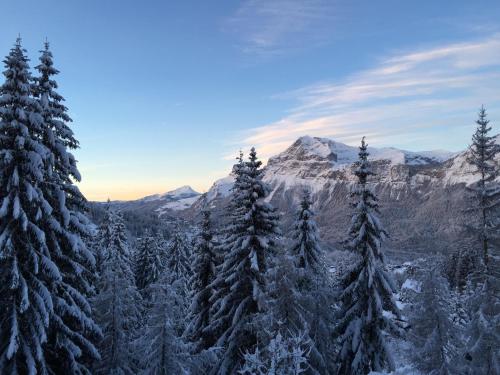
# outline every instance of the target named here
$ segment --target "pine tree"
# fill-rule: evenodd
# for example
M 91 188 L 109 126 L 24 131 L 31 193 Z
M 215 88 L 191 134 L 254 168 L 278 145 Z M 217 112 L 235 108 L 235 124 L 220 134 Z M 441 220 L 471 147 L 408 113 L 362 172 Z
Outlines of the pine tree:
M 446 266 L 446 271 L 448 279 L 452 286 L 460 292 L 462 292 L 466 286 L 468 279 L 474 272 L 476 270 L 480 268 L 478 264 L 481 264 L 481 259 L 477 259 L 475 252 L 471 250 L 470 246 L 465 246 L 458 249 L 451 254 L 448 258 Z
M 96 319 L 103 331 L 103 339 L 100 343 L 101 360 L 96 366 L 96 374 L 136 374 L 133 344 L 141 317 L 141 300 L 140 295 L 136 288 L 124 224 L 120 214 L 113 212 L 109 207 L 100 229 L 100 239 L 103 256 L 102 272 L 99 283 L 99 294 L 93 299 L 93 304 L 96 314 Z
M 85 374 L 90 372 L 89 363 L 100 358 L 93 341 L 100 336 L 100 330 L 94 322 L 88 298 L 94 293 L 93 278 L 95 267 L 95 260 L 93 254 L 86 246 L 84 239 L 90 236 L 89 222 L 84 213 L 86 209 L 86 200 L 73 182 L 81 179 L 74 156 L 68 150 L 77 149 L 78 143 L 68 125 L 71 120 L 63 103 L 64 99 L 57 92 L 57 84 L 53 77 L 59 73 L 53 66 L 52 54 L 49 49 L 49 44 L 45 42 L 45 48 L 41 52 L 40 63 L 36 68 L 40 75 L 35 80 L 33 90 L 41 110 L 43 121 L 41 138 L 49 152 L 44 160 L 45 166 L 45 176 L 41 186 L 44 196 L 52 209 L 51 216 L 44 218 L 43 230 L 52 259 L 59 269 L 62 279 L 54 283 L 50 289 L 54 297 L 54 310 L 51 318 L 49 339 L 45 350 L 50 369 L 54 373 Z
M 230 249 L 225 243 L 231 237 L 235 227 L 234 224 L 238 217 L 238 207 L 243 207 L 243 183 L 246 167 L 241 149 L 239 155 L 236 159 L 237 163 L 233 165 L 232 174 L 234 177 L 234 183 L 231 189 L 230 200 L 226 211 L 227 225 L 220 230 L 219 237 L 223 240 L 215 246 L 216 275 L 220 275 L 226 256 Z M 217 312 L 224 302 L 223 296 L 229 295 L 230 284 L 223 278 L 216 276 L 212 283 L 213 294 L 210 298 L 211 307 L 209 313 L 212 317 Z M 216 339 L 220 338 L 229 326 L 230 322 L 228 321 L 229 317 L 219 317 L 217 320 L 211 319 L 210 325 L 207 328 L 207 332 Z
M 273 339 L 279 335 L 285 340 L 290 340 L 299 336 L 307 341 L 308 353 L 305 367 L 310 374 L 326 374 L 333 371 L 334 364 L 331 316 L 333 296 L 329 293 L 324 279 L 325 275 L 317 278 L 306 278 L 313 281 L 308 289 L 304 289 L 304 269 L 299 269 L 295 258 L 287 254 L 279 253 L 272 267 L 268 272 L 267 283 L 267 294 L 268 300 L 265 313 L 261 320 L 267 336 L 264 341 L 270 344 Z
M 182 301 L 179 301 L 180 296 L 176 293 L 176 285 L 179 281 L 174 282 L 174 285 L 169 284 L 168 272 L 165 272 L 160 280 L 147 286 L 151 297 L 151 303 L 146 312 L 146 322 L 142 330 L 143 333 L 136 343 L 137 352 L 136 357 L 140 358 L 141 368 L 140 374 L 147 375 L 166 375 L 187 373 L 187 351 L 182 341 L 176 334 L 175 322 L 184 312 L 177 309 L 182 305 Z
M 300 275 L 296 266 L 295 259 L 287 254 L 279 252 L 274 263 L 268 272 L 267 281 L 267 305 L 269 320 L 266 324 L 266 329 L 270 331 L 271 336 L 275 337 L 278 332 L 284 337 L 291 335 L 296 335 L 300 333 L 307 332 L 308 328 L 307 315 L 307 308 L 304 304 L 304 298 L 298 286 L 300 281 Z
M 159 280 L 164 268 L 163 265 L 161 249 L 157 242 L 156 238 L 150 234 L 150 233 L 147 229 L 141 238 L 137 240 L 136 253 L 136 262 L 135 266 L 136 282 L 138 289 L 146 299 L 148 287 Z
M 187 289 L 187 287 L 191 274 L 191 255 L 187 240 L 179 228 L 178 227 L 174 234 L 168 245 L 166 251 L 166 267 L 171 278 L 171 281 L 183 279 Z
M 462 373 L 469 375 L 476 374 L 487 375 L 491 375 L 500 373 L 500 351 L 498 343 L 500 342 L 500 314 L 499 283 L 497 278 L 490 274 L 484 277 L 484 282 L 478 285 L 469 296 L 467 303 L 471 318 L 466 330 L 466 335 L 467 339 L 465 353 L 465 362 Z
M 0 264 L 0 365 L 0 373 L 8 374 L 46 372 L 47 368 L 42 346 L 47 340 L 50 317 L 53 312 L 54 300 L 51 288 L 54 283 L 61 280 L 61 274 L 56 264 L 54 264 L 43 228 L 43 219 L 51 216 L 52 209 L 45 198 L 41 187 L 44 177 L 44 160 L 49 152 L 40 141 L 43 121 L 38 103 L 31 96 L 30 76 L 27 58 L 19 37 L 14 46 L 4 61 L 6 69 L 3 73 L 6 79 L 0 90 Z
M 480 175 L 479 181 L 470 189 L 475 193 L 477 201 L 476 206 L 480 216 L 480 225 L 478 229 L 479 237 L 482 244 L 483 261 L 485 266 L 488 266 L 491 249 L 491 236 L 496 232 L 500 232 L 500 223 L 498 219 L 500 207 L 500 185 L 494 181 L 499 172 L 494 160 L 497 153 L 500 153 L 500 146 L 495 143 L 494 137 L 488 135 L 491 130 L 485 108 L 481 107 L 478 115 L 477 128 L 472 138 L 472 144 L 470 147 L 468 161 L 471 165 L 475 167 L 475 172 Z
M 175 307 L 175 311 L 183 311 L 177 318 L 173 319 L 173 324 L 175 328 L 175 334 L 180 337 L 184 332 L 187 326 L 187 321 L 186 317 L 189 313 L 190 299 L 190 293 L 191 287 L 189 283 L 192 274 L 191 265 L 191 250 L 186 237 L 178 227 L 167 246 L 165 261 L 165 268 L 167 275 L 166 281 L 175 291 L 178 296 L 174 303 L 180 303 L 180 305 Z
M 500 186 L 495 180 L 498 175 L 498 169 L 495 162 L 495 156 L 500 152 L 500 148 L 495 142 L 494 138 L 488 135 L 491 130 L 484 106 L 479 111 L 476 131 L 473 137 L 468 162 L 475 167 L 475 172 L 480 175 L 479 181 L 471 188 L 477 199 L 475 209 L 479 212 L 480 223 L 477 229 L 481 243 L 483 267 L 469 276 L 472 281 L 469 285 L 476 288 L 470 295 L 467 302 L 470 315 L 470 320 L 466 330 L 467 341 L 466 346 L 464 372 L 468 374 L 495 374 L 500 372 L 498 343 L 500 339 L 500 303 L 498 299 L 499 284 L 497 265 L 489 261 L 499 259 L 492 253 L 496 250 L 494 240 L 498 240 L 498 234 L 500 230 L 500 220 L 498 219 L 500 210 Z
M 400 317 L 400 313 L 393 296 L 395 286 L 385 266 L 385 262 L 381 247 L 382 240 L 387 236 L 377 216 L 378 210 L 377 198 L 368 186 L 368 177 L 374 174 L 369 167 L 367 147 L 363 137 L 359 153 L 359 164 L 354 172 L 359 181 L 352 191 L 354 211 L 349 234 L 349 247 L 359 255 L 361 259 L 357 263 L 344 277 L 342 283 L 343 288 L 340 297 L 342 307 L 338 315 L 340 320 L 338 326 L 341 347 L 339 355 L 340 365 L 339 374 L 367 374 L 371 371 L 391 370 L 395 367 L 385 340 L 384 333 L 389 332 L 397 332 L 398 328 L 394 322 L 385 312 L 390 312 L 396 317 Z
M 457 345 L 460 340 L 458 330 L 452 320 L 452 304 L 450 304 L 450 293 L 447 280 L 438 274 L 436 270 L 431 270 L 423 279 L 423 283 L 410 319 L 412 330 L 412 342 L 410 355 L 416 368 L 427 374 L 438 375 L 456 374 L 457 370 L 454 365 L 458 351 Z
M 296 375 L 305 373 L 308 367 L 307 362 L 309 351 L 307 338 L 303 335 L 296 335 L 284 337 L 279 333 L 272 338 L 268 346 L 262 352 L 257 347 L 253 353 L 245 353 L 244 358 L 244 363 L 241 370 L 238 371 L 239 374 L 248 375 Z
M 192 300 L 189 317 L 190 321 L 186 330 L 185 336 L 195 345 L 195 352 L 208 349 L 214 345 L 214 339 L 208 328 L 210 321 L 210 299 L 213 294 L 213 290 L 212 283 L 215 276 L 215 258 L 212 229 L 211 224 L 210 211 L 206 208 L 202 211 L 203 219 L 201 225 L 201 230 L 198 236 L 198 240 L 195 247 L 192 267 L 193 275 L 190 284 L 192 288 Z
M 251 352 L 256 349 L 258 338 L 258 318 L 264 307 L 266 292 L 265 277 L 270 261 L 276 252 L 277 217 L 272 206 L 264 201 L 269 189 L 262 180 L 261 162 L 257 160 L 256 150 L 252 148 L 249 157 L 249 161 L 237 167 L 237 186 L 233 193 L 232 220 L 222 244 L 224 257 L 224 262 L 221 266 L 214 284 L 219 285 L 213 297 L 214 310 L 211 332 L 220 332 L 216 345 L 225 347 L 222 358 L 215 370 L 220 374 L 233 374 L 241 368 L 243 361 L 240 353 L 247 351 Z
M 325 373 L 332 372 L 334 364 L 332 335 L 331 302 L 333 298 L 333 294 L 329 285 L 321 247 L 319 243 L 319 233 L 314 218 L 310 193 L 308 190 L 304 190 L 296 218 L 292 235 L 293 240 L 290 253 L 295 265 L 295 271 L 298 275 L 296 286 L 300 295 L 299 303 L 302 307 L 304 317 L 306 321 L 303 330 L 308 334 L 311 343 L 310 354 L 308 360 L 308 373 Z
M 311 208 L 312 203 L 310 194 L 308 190 L 304 190 L 296 220 L 294 227 L 293 238 L 294 242 L 291 249 L 291 253 L 296 259 L 297 267 L 303 270 L 304 276 L 311 276 L 321 274 L 324 270 L 324 263 L 322 257 L 322 252 L 319 243 L 319 236 L 317 227 L 314 218 L 314 213 Z

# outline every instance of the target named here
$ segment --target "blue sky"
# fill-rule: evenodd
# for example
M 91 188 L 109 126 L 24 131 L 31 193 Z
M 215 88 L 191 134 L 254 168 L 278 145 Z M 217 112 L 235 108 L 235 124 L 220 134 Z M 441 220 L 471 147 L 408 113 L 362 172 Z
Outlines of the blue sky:
M 66 99 L 81 148 L 76 154 L 83 177 L 80 189 L 92 200 L 136 198 L 189 184 L 203 192 L 218 178 L 227 174 L 238 149 L 255 145 L 264 159 L 284 149 L 301 135 L 326 136 L 355 145 L 364 134 L 373 146 L 394 146 L 412 150 L 437 149 L 459 150 L 467 146 L 478 106 L 486 104 L 496 133 L 500 126 L 500 1 L 374 1 L 338 0 L 170 1 L 75 1 L 30 1 L 3 3 L 0 52 L 7 53 L 20 32 L 34 66 L 45 37 L 50 41 L 59 75 L 60 92 Z

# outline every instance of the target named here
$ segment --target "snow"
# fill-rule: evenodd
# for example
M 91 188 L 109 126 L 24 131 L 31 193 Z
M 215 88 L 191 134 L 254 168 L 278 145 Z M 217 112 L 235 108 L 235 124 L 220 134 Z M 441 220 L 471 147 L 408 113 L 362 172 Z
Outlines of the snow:
M 299 186 L 308 188 L 313 195 L 325 189 L 325 185 L 329 185 L 332 190 L 336 182 L 343 180 L 354 183 L 355 177 L 351 171 L 351 167 L 358 159 L 358 147 L 350 146 L 332 139 L 307 136 L 302 136 L 284 151 L 270 158 L 266 167 L 263 180 L 273 188 L 266 200 L 271 200 L 276 191 L 281 188 L 288 189 Z M 409 182 L 412 187 L 428 183 L 439 183 L 446 186 L 461 183 L 469 185 L 478 180 L 472 168 L 466 161 L 467 152 L 456 153 L 444 150 L 420 151 L 409 151 L 391 147 L 380 148 L 368 147 L 369 161 L 387 161 L 389 165 L 389 172 L 380 174 L 381 181 L 390 183 L 395 187 L 406 186 L 405 176 L 401 177 L 392 173 L 390 167 L 399 165 L 418 166 L 438 166 L 444 162 L 444 176 L 440 177 L 419 173 L 412 176 Z M 207 197 L 208 202 L 229 196 L 234 180 L 234 176 L 230 175 L 216 181 L 208 192 Z M 496 138 L 496 142 L 500 145 L 500 133 Z
M 187 185 L 186 185 L 162 194 L 150 195 L 138 200 L 138 202 L 150 203 L 151 202 L 158 202 L 159 206 L 156 210 L 160 216 L 168 210 L 183 210 L 189 208 L 196 201 L 197 201 L 201 194 L 197 192 Z
M 350 146 L 330 139 L 305 136 L 300 138 L 295 144 L 300 143 L 303 150 L 313 155 L 325 158 L 335 155 L 336 160 L 332 162 L 334 169 L 340 169 L 357 161 L 358 157 L 358 147 Z M 423 151 L 416 152 L 403 150 L 391 147 L 385 148 L 380 148 L 368 147 L 368 152 L 370 153 L 369 160 L 387 160 L 394 164 L 403 164 L 418 165 L 442 162 L 451 158 L 454 154 L 451 152 L 443 150 Z M 280 154 L 281 155 L 289 152 L 290 148 Z
M 477 181 L 478 181 L 479 177 L 475 172 L 474 167 L 467 162 L 468 152 L 467 150 L 456 155 L 452 160 L 450 167 L 446 171 L 443 181 L 444 185 L 451 185 L 463 183 L 468 186 Z M 495 138 L 495 143 L 500 146 L 500 133 Z M 496 157 L 497 165 L 500 165 L 500 152 Z M 500 177 L 499 175 L 495 181 L 500 181 Z
M 297 186 L 307 187 L 313 194 L 324 189 L 327 183 L 333 188 L 332 179 L 334 184 L 339 179 L 345 179 L 350 182 L 355 181 L 355 177 L 352 173 L 351 167 L 358 159 L 359 149 L 330 139 L 305 136 L 300 138 L 285 151 L 269 159 L 265 174 L 264 180 L 276 190 L 281 186 L 286 189 Z M 395 148 L 380 148 L 368 147 L 370 161 L 388 161 L 389 167 L 397 165 L 437 165 L 455 155 L 451 152 L 441 150 L 416 152 L 402 150 Z M 380 176 L 382 180 L 398 183 L 392 180 L 399 177 L 388 174 Z M 419 174 L 412 178 L 419 179 Z M 337 173 L 339 178 L 331 173 Z
M 199 196 L 200 195 L 195 195 L 197 196 L 194 196 L 177 200 L 168 202 L 157 209 L 156 210 L 160 215 L 162 214 L 167 210 L 181 210 L 189 208 L 194 202 L 198 200 Z
M 162 199 L 167 199 L 176 200 L 193 197 L 194 196 L 199 196 L 200 194 L 187 185 L 175 189 L 162 194 L 158 194 L 147 196 L 139 200 L 146 202 L 154 201 Z
M 413 279 L 406 279 L 401 288 L 404 289 L 410 289 L 418 293 L 421 291 L 421 282 L 419 282 Z
M 220 179 L 215 182 L 210 189 L 207 195 L 207 201 L 211 201 L 216 198 L 224 198 L 229 196 L 234 183 L 234 178 L 233 174 L 228 176 Z
M 199 193 L 193 190 L 190 186 L 186 185 L 171 191 L 165 194 L 164 196 L 175 197 L 183 197 L 189 195 L 199 195 Z

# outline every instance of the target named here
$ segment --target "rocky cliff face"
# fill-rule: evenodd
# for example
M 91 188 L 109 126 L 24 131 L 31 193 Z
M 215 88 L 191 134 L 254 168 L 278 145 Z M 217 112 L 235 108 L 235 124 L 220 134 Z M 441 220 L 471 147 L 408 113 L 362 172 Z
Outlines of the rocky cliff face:
M 406 260 L 430 252 L 450 252 L 461 246 L 469 246 L 471 236 L 465 227 L 469 220 L 464 212 L 470 206 L 466 186 L 477 180 L 472 168 L 466 161 L 466 151 L 456 154 L 443 151 L 421 152 L 411 152 L 390 148 L 369 148 L 373 169 L 376 174 L 372 180 L 373 187 L 380 199 L 381 217 L 391 237 L 385 245 L 392 256 Z M 290 229 L 303 188 L 311 191 L 315 206 L 319 228 L 325 245 L 332 248 L 340 248 L 350 222 L 349 189 L 356 180 L 353 171 L 358 149 L 329 139 L 308 137 L 302 137 L 282 153 L 269 159 L 263 179 L 272 187 L 268 200 L 280 211 L 284 233 Z M 232 183 L 230 176 L 216 182 L 207 194 L 207 198 L 221 222 Z M 183 213 L 187 217 L 195 217 L 202 203 L 199 201 Z M 496 163 L 500 171 L 500 159 Z M 500 145 L 500 135 L 496 142 Z

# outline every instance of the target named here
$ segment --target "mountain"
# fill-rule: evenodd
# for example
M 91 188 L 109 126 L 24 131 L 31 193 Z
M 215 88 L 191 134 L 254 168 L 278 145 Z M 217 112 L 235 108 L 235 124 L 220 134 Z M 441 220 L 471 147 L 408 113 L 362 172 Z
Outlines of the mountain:
M 159 207 L 154 210 L 161 216 L 170 211 L 174 211 L 186 209 L 190 207 L 199 197 L 201 194 L 195 191 L 189 186 L 186 185 L 181 187 L 163 194 L 158 194 L 145 197 L 138 200 L 137 202 L 151 203 L 152 202 Z
M 201 195 L 190 187 L 186 185 L 181 187 L 163 194 L 158 194 L 147 196 L 143 198 L 139 199 L 139 201 L 145 201 L 172 200 L 180 200 Z
M 161 194 L 150 195 L 136 200 L 128 201 L 113 201 L 109 202 L 112 208 L 121 212 L 130 235 L 130 241 L 133 241 L 142 235 L 145 229 L 150 230 L 155 233 L 162 233 L 167 237 L 172 230 L 180 225 L 186 228 L 190 226 L 190 222 L 183 221 L 179 214 L 192 206 L 195 201 L 198 200 L 201 194 L 192 189 L 190 186 L 183 186 L 174 190 Z M 95 225 L 100 224 L 105 215 L 105 207 L 108 203 L 100 202 L 90 202 L 89 213 L 92 220 Z
M 467 151 L 456 153 L 445 151 L 431 151 L 413 152 L 391 148 L 368 148 L 373 169 L 376 174 L 372 180 L 373 187 L 380 199 L 381 216 L 391 236 L 386 245 L 392 255 L 406 260 L 410 257 L 417 257 L 424 252 L 447 252 L 455 250 L 459 246 L 466 246 L 472 239 L 466 224 L 470 224 L 466 211 L 469 205 L 466 185 L 478 180 L 467 160 Z M 270 158 L 265 168 L 264 179 L 272 188 L 268 200 L 280 211 L 284 233 L 290 229 L 299 200 L 304 187 L 311 191 L 317 213 L 318 226 L 327 247 L 340 248 L 347 232 L 351 215 L 349 203 L 349 188 L 356 181 L 353 164 L 357 161 L 358 148 L 329 139 L 305 136 L 300 138 L 282 153 Z M 208 192 L 206 201 L 210 202 L 216 216 L 223 220 L 223 214 L 233 181 L 233 177 L 229 176 L 215 182 Z M 201 200 L 182 213 L 186 217 L 195 217 L 202 204 Z M 495 139 L 500 146 L 500 135 Z M 500 169 L 500 160 L 496 160 Z
M 472 223 L 466 212 L 470 204 L 466 186 L 477 180 L 472 167 L 467 162 L 467 150 L 459 153 L 438 150 L 417 152 L 407 151 L 394 148 L 380 148 L 368 147 L 375 175 L 371 182 L 380 200 L 381 218 L 391 236 L 385 245 L 390 256 L 406 261 L 427 252 L 449 252 L 470 244 L 474 240 L 466 227 Z M 348 228 L 352 211 L 349 202 L 349 189 L 356 180 L 353 165 L 357 160 L 358 148 L 329 139 L 305 136 L 300 138 L 284 151 L 269 159 L 264 169 L 264 180 L 269 184 L 271 191 L 267 199 L 276 207 L 281 216 L 282 229 L 285 234 L 291 229 L 298 203 L 304 187 L 311 191 L 320 231 L 325 246 L 332 249 L 341 248 Z M 150 196 L 130 202 L 111 202 L 125 212 L 132 212 L 133 221 L 146 214 L 164 221 L 181 219 L 189 223 L 197 222 L 203 205 L 210 204 L 216 224 L 221 225 L 225 219 L 225 210 L 233 183 L 233 176 L 230 175 L 215 182 L 203 198 L 187 185 L 170 192 Z M 495 139 L 500 146 L 500 134 Z M 500 169 L 500 159 L 496 162 Z
M 322 190 L 325 184 L 333 184 L 341 182 L 355 182 L 355 177 L 352 172 L 352 166 L 358 159 L 358 148 L 324 138 L 305 136 L 300 138 L 282 153 L 270 158 L 265 169 L 265 180 L 274 187 L 272 196 L 277 187 L 291 188 L 299 186 L 306 187 L 314 192 Z M 379 174 L 378 180 L 382 182 L 393 183 L 399 182 L 396 176 L 397 170 L 396 166 L 406 166 L 415 170 L 432 166 L 436 167 L 455 156 L 453 152 L 439 150 L 433 151 L 412 152 L 393 148 L 377 148 L 369 147 L 370 159 L 374 164 Z M 228 176 L 215 182 L 207 194 L 208 201 L 228 196 L 233 182 L 232 176 Z
M 191 188 L 192 187 L 186 185 L 165 193 L 147 196 L 136 200 L 128 201 L 112 201 L 111 204 L 115 207 L 123 211 L 152 212 L 159 216 L 180 210 L 184 210 L 188 208 L 202 195 Z

